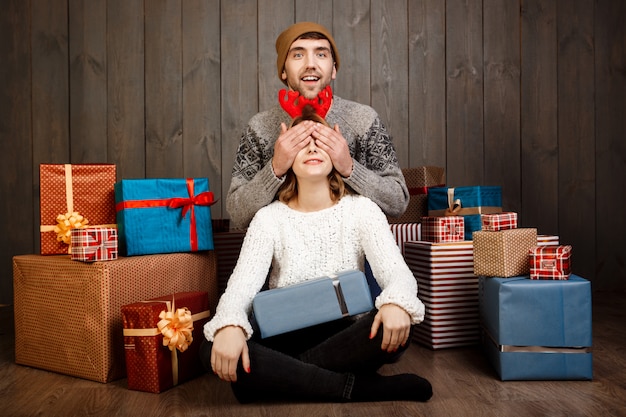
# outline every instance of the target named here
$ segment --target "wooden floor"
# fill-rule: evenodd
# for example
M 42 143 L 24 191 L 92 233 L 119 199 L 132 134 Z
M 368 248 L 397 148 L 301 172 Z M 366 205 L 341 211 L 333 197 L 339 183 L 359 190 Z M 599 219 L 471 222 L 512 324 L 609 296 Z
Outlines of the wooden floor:
M 383 373 L 414 372 L 426 377 L 432 382 L 435 396 L 427 403 L 398 402 L 347 404 L 315 403 L 238 405 L 227 384 L 208 374 L 160 394 L 145 393 L 127 390 L 125 378 L 107 385 L 14 364 L 14 336 L 11 306 L 0 308 L 0 416 L 218 416 L 222 417 L 291 416 L 298 417 L 345 416 L 391 417 L 398 416 L 568 416 L 626 416 L 626 294 L 596 293 L 594 297 L 593 319 L 594 333 L 594 381 L 564 381 L 500 382 L 478 346 L 434 351 L 414 345 L 398 363 L 384 368 Z

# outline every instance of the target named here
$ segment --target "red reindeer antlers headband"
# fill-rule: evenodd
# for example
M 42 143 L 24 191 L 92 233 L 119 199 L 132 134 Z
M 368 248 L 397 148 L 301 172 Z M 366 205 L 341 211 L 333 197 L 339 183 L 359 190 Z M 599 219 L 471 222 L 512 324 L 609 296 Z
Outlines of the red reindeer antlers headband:
M 333 96 L 331 87 L 329 85 L 321 91 L 318 96 L 312 99 L 308 99 L 302 96 L 296 91 L 288 91 L 284 89 L 280 89 L 278 96 L 279 102 L 282 108 L 293 118 L 297 117 L 302 115 L 302 110 L 307 104 L 312 106 L 318 115 L 324 119 L 332 103 L 332 98 Z

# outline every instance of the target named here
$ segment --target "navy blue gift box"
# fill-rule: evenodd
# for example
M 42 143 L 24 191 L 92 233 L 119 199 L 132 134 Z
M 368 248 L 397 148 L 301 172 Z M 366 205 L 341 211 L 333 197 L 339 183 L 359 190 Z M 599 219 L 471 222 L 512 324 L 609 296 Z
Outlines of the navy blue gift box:
M 484 345 L 489 359 L 502 380 L 592 380 L 592 321 L 591 284 L 588 280 L 572 274 L 569 280 L 530 280 L 528 276 L 504 278 L 479 277 L 479 305 L 484 337 Z

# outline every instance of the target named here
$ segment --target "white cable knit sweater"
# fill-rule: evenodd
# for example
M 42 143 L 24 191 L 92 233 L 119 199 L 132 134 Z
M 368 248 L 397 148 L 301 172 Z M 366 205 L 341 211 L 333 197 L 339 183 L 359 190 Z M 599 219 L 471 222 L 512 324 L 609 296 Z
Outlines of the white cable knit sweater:
M 332 207 L 316 212 L 302 212 L 294 210 L 280 202 L 276 201 L 258 211 L 249 227 L 235 268 L 230 278 L 225 292 L 220 299 L 215 316 L 204 326 L 204 334 L 209 341 L 213 341 L 216 331 L 231 324 L 242 327 L 249 338 L 253 331 L 248 319 L 253 298 L 260 290 L 265 282 L 268 270 L 272 266 L 269 285 L 272 289 L 316 278 L 344 270 L 355 269 L 363 270 L 366 255 L 382 291 L 375 301 L 376 308 L 388 303 L 399 305 L 409 313 L 413 324 L 420 323 L 424 317 L 424 306 L 417 296 L 417 283 L 400 252 L 385 216 L 379 206 L 366 197 L 354 195 L 344 197 Z

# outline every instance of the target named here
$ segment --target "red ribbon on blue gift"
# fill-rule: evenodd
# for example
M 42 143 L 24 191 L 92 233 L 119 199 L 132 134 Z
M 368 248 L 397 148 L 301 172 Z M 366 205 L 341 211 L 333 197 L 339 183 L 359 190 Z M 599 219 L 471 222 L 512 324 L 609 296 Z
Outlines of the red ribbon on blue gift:
M 194 196 L 194 182 L 193 178 L 186 178 L 186 184 L 189 197 L 176 197 L 164 199 L 121 201 L 116 206 L 116 211 L 118 212 L 125 209 L 138 208 L 167 207 L 174 209 L 182 208 L 181 217 L 185 219 L 187 212 L 190 212 L 190 242 L 192 251 L 198 251 L 198 242 L 196 226 L 196 221 L 194 209 L 195 205 L 202 206 L 210 206 L 216 203 L 213 193 L 209 191 L 203 192 Z

